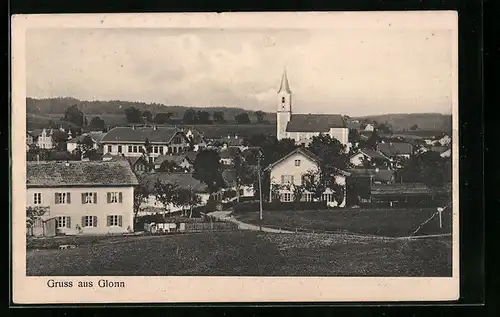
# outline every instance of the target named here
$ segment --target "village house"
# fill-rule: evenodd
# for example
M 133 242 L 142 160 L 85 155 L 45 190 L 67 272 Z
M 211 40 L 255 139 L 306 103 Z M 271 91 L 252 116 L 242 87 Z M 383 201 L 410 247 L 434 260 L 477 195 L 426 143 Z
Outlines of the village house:
M 83 134 L 77 137 L 73 138 L 66 142 L 67 151 L 69 152 L 73 152 L 77 149 L 79 144 L 84 141 L 84 140 L 87 136 L 91 139 L 93 144 L 92 148 L 96 150 L 102 148 L 101 146 L 101 142 L 104 137 L 107 134 L 103 132 L 98 131 L 100 132 L 91 132 Z
M 397 168 L 401 168 L 401 159 L 409 159 L 413 153 L 413 147 L 411 144 L 403 142 L 390 142 L 386 143 L 381 143 L 377 144 L 376 150 L 382 153 L 387 157 L 393 162 L 392 167 Z
M 208 143 L 200 132 L 196 130 L 192 129 L 188 129 L 184 132 L 189 141 L 192 146 L 192 150 L 196 152 L 197 152 L 203 149 L 207 148 Z
M 169 162 L 174 169 L 176 168 L 178 172 L 183 171 L 190 171 L 193 167 L 193 163 L 189 158 L 189 156 L 185 155 L 164 155 L 156 158 L 154 165 L 154 170 L 159 170 L 164 162 Z
M 181 154 L 189 150 L 190 146 L 188 139 L 182 130 L 174 127 L 139 127 L 133 126 L 131 127 L 116 127 L 112 129 L 105 135 L 101 141 L 103 148 L 104 154 L 109 153 L 116 155 L 123 155 L 127 157 L 135 157 L 142 156 L 145 149 L 146 140 L 148 140 L 151 146 L 151 151 L 148 158 L 150 163 L 154 163 L 155 159 L 159 156 L 167 154 L 172 154 L 174 155 Z
M 83 234 L 96 235 L 103 234 L 132 232 L 134 228 L 134 215 L 133 210 L 134 188 L 139 182 L 126 161 L 91 161 L 87 162 L 77 161 L 70 162 L 27 162 L 27 178 L 26 182 L 27 192 L 27 206 L 45 209 L 46 213 L 41 218 L 56 218 L 58 233 L 70 235 Z
M 177 172 L 172 173 L 164 172 L 156 172 L 158 173 L 146 174 L 139 176 L 139 181 L 147 190 L 149 194 L 145 202 L 142 202 L 140 215 L 152 214 L 165 212 L 170 213 L 181 211 L 183 207 L 172 204 L 166 207 L 161 202 L 157 200 L 155 192 L 155 185 L 158 181 L 162 183 L 175 184 L 183 189 L 189 189 L 197 193 L 201 200 L 200 206 L 206 205 L 210 197 L 208 187 L 203 183 L 193 177 L 191 173 Z
M 371 124 L 366 124 L 365 129 L 364 127 L 364 131 L 366 131 L 373 132 L 374 130 L 374 126 Z
M 311 152 L 303 148 L 298 148 L 271 164 L 266 168 L 270 173 L 270 178 L 271 190 L 274 185 L 280 186 L 279 193 L 281 202 L 293 202 L 293 185 L 301 186 L 303 182 L 303 176 L 310 172 L 319 172 L 320 158 Z M 333 206 L 344 207 L 346 204 L 346 193 L 345 189 L 346 181 L 346 177 L 351 174 L 338 168 L 336 175 L 332 175 L 336 184 L 341 185 L 344 189 L 344 200 L 338 203 L 335 199 L 335 194 L 333 190 L 328 187 L 322 195 L 321 200 L 326 201 L 328 206 Z M 305 190 L 302 195 L 301 201 L 312 201 L 313 197 L 311 192 Z M 270 200 L 273 195 L 270 191 Z
M 222 173 L 222 177 L 225 183 L 225 187 L 223 191 L 233 191 L 237 194 L 234 198 L 240 197 L 238 198 L 247 198 L 254 197 L 255 193 L 253 184 L 241 184 L 238 189 L 237 182 L 237 175 L 235 169 L 225 169 Z
M 386 167 L 390 166 L 390 159 L 381 152 L 379 151 L 375 151 L 371 149 L 361 149 L 351 156 L 349 160 L 352 165 L 356 167 L 364 167 L 368 166 L 375 167 Z
M 51 149 L 55 147 L 55 142 L 53 138 L 54 129 L 47 129 L 43 128 L 45 129 L 36 129 L 28 133 L 31 137 L 31 144 L 33 144 L 37 147 L 41 149 Z
M 278 93 L 277 118 L 276 128 L 277 130 L 277 139 L 280 140 L 285 138 L 289 138 L 295 140 L 296 144 L 308 145 L 313 137 L 322 134 L 326 134 L 333 138 L 337 139 L 340 143 L 346 146 L 346 152 L 349 152 L 349 144 L 348 140 L 349 130 L 343 116 L 336 114 L 296 114 L 292 112 L 292 93 L 289 86 L 286 71 L 284 71 Z

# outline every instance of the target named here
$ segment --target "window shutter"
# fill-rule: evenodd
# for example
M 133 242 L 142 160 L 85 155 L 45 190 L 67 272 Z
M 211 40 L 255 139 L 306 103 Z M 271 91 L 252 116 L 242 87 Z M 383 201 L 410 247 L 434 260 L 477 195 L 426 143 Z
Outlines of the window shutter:
M 122 192 L 119 192 L 119 203 L 122 203 L 123 199 L 122 194 Z
M 82 216 L 81 219 L 81 227 L 85 227 L 85 216 Z
M 58 193 L 55 193 L 55 204 L 59 204 L 58 195 Z
M 97 204 L 97 192 L 94 192 L 93 198 L 94 200 L 94 204 Z
M 111 226 L 111 216 L 107 216 L 107 227 Z
M 71 228 L 71 217 L 66 217 L 66 220 L 67 228 Z
M 107 203 L 109 204 L 111 200 L 111 193 L 108 192 L 107 195 Z
M 121 214 L 118 218 L 118 220 L 119 224 L 118 222 L 119 227 L 122 227 L 122 219 L 123 221 Z
M 82 204 L 85 204 L 85 195 L 87 194 L 83 193 L 81 195 Z
M 67 196 L 67 204 L 70 204 L 71 202 L 71 195 L 68 191 Z
M 97 216 L 93 216 L 93 226 L 96 227 L 97 227 Z

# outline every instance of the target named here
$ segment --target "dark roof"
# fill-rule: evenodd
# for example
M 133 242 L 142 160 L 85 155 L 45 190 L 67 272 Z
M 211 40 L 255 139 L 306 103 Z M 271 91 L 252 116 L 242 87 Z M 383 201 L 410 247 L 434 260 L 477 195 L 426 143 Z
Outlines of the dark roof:
M 199 152 L 191 151 L 187 151 L 189 152 L 185 152 L 184 154 L 189 161 L 194 162 L 195 159 L 198 153 Z
M 137 156 L 133 157 L 125 157 L 125 158 L 129 163 L 132 167 L 133 166 L 139 162 L 146 163 L 143 157 L 141 156 Z M 117 157 L 119 157 L 118 155 Z
M 98 186 L 102 185 L 111 186 L 136 185 L 138 182 L 128 163 L 124 161 L 72 161 L 68 163 L 60 162 L 27 162 L 27 179 L 26 181 L 27 187 L 53 187 L 76 186 Z
M 157 127 L 156 129 L 152 127 L 115 127 L 106 134 L 102 140 L 102 142 L 145 142 L 147 138 L 151 143 L 166 143 L 170 142 L 173 137 L 178 133 L 183 133 L 180 129 L 173 127 Z
M 431 148 L 430 146 L 430 151 L 435 152 L 437 152 L 441 154 L 447 151 L 448 149 L 449 151 L 449 147 L 443 146 L 432 146 Z
M 90 132 L 81 135 L 77 137 L 67 141 L 69 143 L 77 143 L 83 141 L 86 136 L 89 136 L 93 141 L 97 143 L 101 142 L 104 137 L 105 137 L 106 133 L 102 132 Z
M 358 154 L 361 153 L 362 153 L 368 156 L 373 159 L 376 159 L 389 160 L 389 158 L 385 156 L 382 152 L 378 151 L 375 151 L 371 149 L 362 149 L 358 151 L 359 152 L 353 155 L 353 156 Z
M 291 119 L 287 125 L 286 132 L 329 132 L 331 128 L 345 128 L 346 126 L 344 119 L 341 115 L 329 114 L 292 114 Z
M 46 134 L 47 132 L 49 136 L 50 135 L 52 134 L 54 130 L 52 129 L 35 129 L 31 131 L 30 130 L 30 134 L 35 138 L 39 136 L 43 131 L 44 130 L 46 130 Z
M 389 143 L 381 143 L 377 144 L 377 150 L 381 152 L 385 155 L 389 157 L 400 155 L 412 154 L 412 152 L 413 148 L 411 144 L 402 142 L 391 142 Z
M 346 126 L 351 129 L 361 130 L 361 122 L 359 122 L 351 121 L 351 120 L 346 122 Z
M 432 193 L 430 189 L 424 184 L 420 183 L 405 183 L 401 184 L 397 183 L 395 184 L 373 184 L 371 188 L 371 195 L 393 195 L 395 196 L 400 195 L 427 195 Z M 451 183 L 446 183 L 443 187 L 439 192 L 444 193 L 451 193 Z
M 203 183 L 196 179 L 189 173 L 178 173 L 156 172 L 158 173 L 146 174 L 139 177 L 140 183 L 145 185 L 150 191 L 154 192 L 154 186 L 157 181 L 158 180 L 163 183 L 177 184 L 180 187 L 186 189 L 191 188 L 195 191 L 199 193 L 205 193 L 208 191 L 208 187 Z
M 178 164 L 182 163 L 183 160 L 186 159 L 186 155 L 161 155 L 163 156 L 158 156 L 155 160 L 155 165 L 160 165 L 165 161 L 169 161 Z
M 226 148 L 228 149 L 221 150 L 219 154 L 221 158 L 230 158 L 242 152 L 238 149 L 240 148 L 230 147 Z
M 354 168 L 349 170 L 349 173 L 350 171 L 352 177 L 369 177 L 373 175 L 373 181 L 389 182 L 394 181 L 395 177 L 395 175 L 394 171 L 386 169 L 379 169 L 378 173 L 375 169 L 374 169 L 370 169 Z

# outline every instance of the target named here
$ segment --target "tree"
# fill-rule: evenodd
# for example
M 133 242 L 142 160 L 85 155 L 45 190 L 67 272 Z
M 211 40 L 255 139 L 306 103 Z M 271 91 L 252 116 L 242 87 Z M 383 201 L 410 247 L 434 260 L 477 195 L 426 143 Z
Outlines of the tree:
M 158 124 L 164 124 L 168 122 L 169 122 L 170 119 L 172 115 L 173 114 L 169 112 L 167 113 L 157 113 L 154 118 L 153 121 Z
M 423 183 L 431 190 L 433 199 L 439 191 L 441 189 L 442 189 L 446 181 L 445 162 L 438 152 L 429 151 L 424 153 L 420 155 L 420 171 Z
M 144 202 L 146 202 L 149 196 L 149 191 L 147 187 L 141 184 L 134 188 L 134 198 L 133 202 L 134 218 L 137 222 L 137 218 L 138 214 L 142 209 L 141 207 Z
M 296 149 L 297 147 L 294 140 L 287 138 L 279 140 L 279 141 L 274 138 L 268 138 L 261 146 L 263 154 L 262 166 L 266 166 L 272 163 L 286 155 Z
M 105 121 L 100 118 L 100 117 L 97 116 L 92 118 L 90 123 L 90 127 L 96 130 L 104 131 L 106 129 L 106 125 Z
M 170 205 L 178 205 L 178 185 L 173 183 L 166 183 L 162 182 L 158 179 L 154 185 L 154 193 L 157 200 L 162 203 L 164 210 L 168 214 Z
M 142 119 L 146 122 L 151 122 L 153 117 L 152 113 L 148 110 L 146 110 L 142 112 Z
M 181 167 L 173 161 L 166 160 L 162 162 L 159 169 L 160 172 L 177 172 L 181 170 Z
M 389 123 L 383 123 L 378 125 L 377 130 L 382 133 L 388 133 L 388 134 L 392 133 L 392 129 Z
M 74 124 L 81 127 L 85 124 L 85 117 L 83 113 L 83 112 L 78 109 L 77 105 L 72 105 L 74 106 L 67 107 L 64 114 L 63 120 Z
M 264 121 L 264 117 L 265 113 L 264 112 L 259 110 L 254 113 L 257 119 L 258 123 L 262 123 Z
M 196 124 L 196 111 L 192 109 L 189 109 L 184 112 L 184 113 L 182 121 L 185 124 Z
M 26 227 L 29 233 L 32 228 L 36 219 L 44 215 L 47 211 L 46 209 L 33 207 L 27 207 L 26 210 Z
M 241 186 L 245 186 L 252 185 L 256 179 L 255 170 L 251 168 L 248 164 L 243 158 L 240 152 L 238 152 L 233 155 L 233 161 L 235 173 L 235 177 L 237 197 L 237 201 L 240 202 L 240 190 Z
M 145 142 L 144 147 L 140 149 L 142 153 L 143 159 L 144 159 L 146 163 L 147 171 L 149 171 L 154 168 L 154 164 L 150 161 L 150 155 L 152 152 L 152 146 L 148 138 L 146 138 Z
M 176 198 L 174 204 L 175 204 L 180 207 L 184 210 L 184 207 L 187 207 L 189 210 L 189 218 L 192 218 L 192 214 L 193 208 L 201 203 L 201 197 L 191 188 L 178 188 L 177 191 Z
M 361 141 L 361 136 L 358 130 L 356 129 L 349 129 L 348 141 L 352 143 L 353 145 Z
M 410 129 L 412 131 L 418 130 L 418 126 L 419 125 L 415 124 L 411 126 Z
M 220 161 L 220 157 L 218 152 L 212 149 L 204 149 L 198 153 L 193 163 L 194 167 L 193 177 L 199 180 L 207 185 L 210 194 L 214 193 L 223 187 L 224 183 L 222 176 L 222 165 Z
M 93 153 L 97 151 L 94 148 L 94 142 L 90 136 L 86 135 L 81 141 L 78 141 L 76 151 L 75 149 L 75 154 L 80 156 L 81 158 L 88 157 Z
M 224 117 L 224 112 L 222 111 L 215 111 L 212 116 L 215 122 L 218 123 L 225 123 L 226 121 Z
M 328 183 L 326 180 L 326 175 L 319 170 L 310 170 L 302 175 L 302 185 L 304 189 L 311 193 L 313 200 L 317 201 L 321 199 L 322 195 L 328 187 Z
M 58 150 L 65 150 L 66 141 L 68 140 L 68 135 L 66 132 L 58 130 L 54 130 L 52 136 L 53 139 L 55 144 L 55 148 Z
M 375 131 L 377 130 L 373 131 L 371 135 L 366 142 L 365 145 L 366 148 L 374 149 L 375 150 L 377 146 L 378 143 L 380 143 L 381 139 L 377 131 Z
M 250 119 L 248 115 L 249 114 L 244 112 L 235 116 L 235 120 L 237 124 L 248 124 L 250 123 Z
M 308 150 L 317 155 L 321 160 L 322 170 L 334 168 L 345 170 L 349 168 L 349 157 L 347 153 L 344 145 L 340 143 L 337 139 L 325 134 L 321 134 L 317 136 L 313 136 L 308 146 Z
M 212 123 L 210 114 L 206 111 L 202 110 L 198 110 L 196 113 L 196 119 L 195 123 L 200 124 L 210 124 Z
M 129 107 L 124 110 L 127 122 L 130 123 L 141 123 L 142 121 L 142 112 L 138 109 L 134 107 Z

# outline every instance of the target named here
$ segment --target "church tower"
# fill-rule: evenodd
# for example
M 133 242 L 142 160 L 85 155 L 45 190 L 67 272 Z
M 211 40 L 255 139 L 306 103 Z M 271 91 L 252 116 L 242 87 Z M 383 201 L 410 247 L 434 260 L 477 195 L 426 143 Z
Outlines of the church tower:
M 277 139 L 280 140 L 286 137 L 286 129 L 287 125 L 291 118 L 292 112 L 291 101 L 292 97 L 292 93 L 290 89 L 289 84 L 287 77 L 286 69 L 285 69 L 282 76 L 280 87 L 277 94 L 278 98 L 277 113 Z

